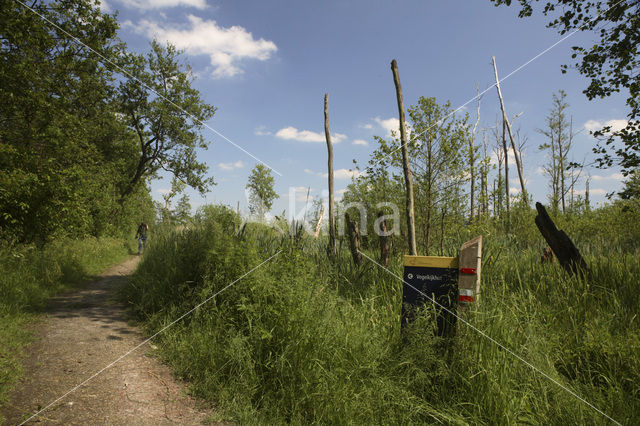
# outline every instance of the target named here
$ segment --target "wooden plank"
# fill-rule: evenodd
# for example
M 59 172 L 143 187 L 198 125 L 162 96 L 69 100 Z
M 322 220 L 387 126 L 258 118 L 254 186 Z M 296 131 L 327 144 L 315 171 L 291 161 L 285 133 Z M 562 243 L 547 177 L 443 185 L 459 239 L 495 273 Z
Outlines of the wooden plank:
M 464 301 L 478 301 L 480 296 L 481 278 L 481 270 L 482 244 L 483 240 L 481 235 L 464 243 L 461 248 L 459 263 L 460 270 L 464 270 L 464 272 L 469 272 L 473 271 L 476 273 L 459 273 L 458 284 L 460 295 L 464 296 Z
M 414 267 L 423 267 L 446 268 L 458 268 L 458 258 L 454 257 L 426 256 L 418 256 L 404 255 L 404 265 Z

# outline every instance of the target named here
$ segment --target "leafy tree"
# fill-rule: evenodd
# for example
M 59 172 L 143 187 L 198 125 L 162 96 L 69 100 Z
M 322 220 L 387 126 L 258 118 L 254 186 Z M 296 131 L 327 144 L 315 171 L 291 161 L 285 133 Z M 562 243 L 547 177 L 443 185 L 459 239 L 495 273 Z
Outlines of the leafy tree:
M 412 133 L 408 147 L 414 181 L 416 221 L 417 237 L 426 255 L 433 247 L 435 229 L 464 217 L 464 192 L 463 184 L 468 180 L 464 170 L 467 159 L 469 138 L 471 137 L 466 115 L 463 119 L 452 116 L 450 103 L 438 104 L 434 98 L 421 97 L 417 105 L 408 108 L 408 112 Z M 400 142 L 394 131 L 390 140 L 375 136 L 379 146 L 373 153 L 366 170 L 366 174 L 360 176 L 353 184 L 349 185 L 343 199 L 343 204 L 351 202 L 363 202 L 370 217 L 375 217 L 378 211 L 374 210 L 377 203 L 385 201 L 402 205 L 404 181 L 402 177 L 400 146 Z M 401 231 L 407 231 L 401 221 Z M 442 232 L 439 236 L 442 244 L 443 238 Z
M 572 128 L 570 120 L 567 116 L 566 111 L 569 106 L 565 99 L 566 95 L 564 91 L 560 90 L 557 95 L 553 94 L 553 107 L 546 119 L 546 128 L 537 130 L 542 134 L 547 137 L 548 141 L 539 146 L 539 150 L 548 152 L 548 160 L 547 164 L 543 166 L 544 173 L 548 175 L 550 179 L 549 185 L 552 191 L 550 197 L 552 208 L 556 211 L 560 206 L 565 213 L 566 209 L 566 197 L 576 180 L 577 176 L 574 169 L 570 169 L 569 153 L 572 147 Z
M 60 0 L 33 4 L 33 9 L 61 28 L 52 25 L 16 2 L 0 2 L 0 172 L 0 227 L 4 238 L 20 241 L 43 241 L 54 235 L 98 235 L 109 230 L 113 224 L 113 200 L 122 176 L 126 176 L 131 145 L 126 129 L 118 121 L 111 100 L 112 71 L 101 65 L 98 57 L 82 45 L 68 38 L 70 33 L 108 58 L 114 57 L 122 46 L 116 36 L 117 24 L 114 17 L 101 13 L 98 8 L 84 0 Z
M 601 98 L 623 91 L 628 91 L 626 102 L 629 109 L 627 126 L 623 129 L 613 132 L 609 125 L 593 134 L 604 140 L 604 145 L 598 144 L 593 151 L 599 155 L 598 162 L 599 167 L 610 167 L 615 163 L 622 167 L 625 174 L 640 165 L 640 74 L 638 70 L 640 66 L 640 1 L 630 0 L 587 1 L 583 0 L 557 0 L 546 2 L 542 10 L 545 15 L 553 17 L 547 26 L 557 29 L 561 35 L 574 31 L 588 31 L 597 33 L 598 40 L 591 46 L 583 47 L 574 45 L 572 58 L 577 60 L 576 67 L 580 73 L 590 79 L 590 83 L 583 93 L 590 99 Z M 534 8 L 534 0 L 518 0 L 521 7 L 519 17 L 531 16 Z M 510 5 L 513 0 L 491 0 L 497 6 L 503 4 Z M 615 144 L 618 138 L 622 142 L 622 146 Z M 565 72 L 568 67 L 564 65 L 561 71 Z
M 618 194 L 621 199 L 633 199 L 640 200 L 640 168 L 637 168 L 628 174 L 628 178 L 624 183 L 624 187 L 622 191 Z
M 198 91 L 191 86 L 193 78 L 189 67 L 179 64 L 179 52 L 172 44 L 164 47 L 154 40 L 151 45 L 151 52 L 146 56 L 134 54 L 127 54 L 123 61 L 128 74 L 126 79 L 119 84 L 118 93 L 121 111 L 125 118 L 127 126 L 135 135 L 138 146 L 136 158 L 136 165 L 121 193 L 123 198 L 129 195 L 141 181 L 156 174 L 161 169 L 170 172 L 176 177 L 202 193 L 206 192 L 214 179 L 206 177 L 207 165 L 196 160 L 196 148 L 206 149 L 208 144 L 199 132 L 204 122 L 211 118 L 215 112 L 215 108 L 207 104 L 202 100 Z
M 270 210 L 274 200 L 278 198 L 278 196 L 274 189 L 274 178 L 270 169 L 262 164 L 257 164 L 252 170 L 247 183 L 246 187 L 249 191 L 250 201 L 249 207 L 252 214 L 258 214 L 263 221 L 265 212 Z

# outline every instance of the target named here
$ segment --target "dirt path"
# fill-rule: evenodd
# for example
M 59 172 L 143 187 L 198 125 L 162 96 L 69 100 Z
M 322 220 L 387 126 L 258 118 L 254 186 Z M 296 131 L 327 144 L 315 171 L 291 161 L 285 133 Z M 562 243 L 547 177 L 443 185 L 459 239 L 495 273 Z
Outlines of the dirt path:
M 60 296 L 53 299 L 45 319 L 36 329 L 37 339 L 27 350 L 28 355 L 24 362 L 25 376 L 17 386 L 8 406 L 3 409 L 7 424 L 19 424 L 40 409 L 46 406 L 145 340 L 139 330 L 127 324 L 125 308 L 115 300 L 115 290 L 123 284 L 138 262 L 138 258 L 131 258 L 123 263 L 105 271 L 98 280 L 88 285 L 84 289 Z M 31 420 L 28 424 L 129 425 L 202 424 L 211 412 L 201 403 L 185 394 L 185 385 L 174 379 L 169 368 L 146 354 L 151 348 L 147 343 Z

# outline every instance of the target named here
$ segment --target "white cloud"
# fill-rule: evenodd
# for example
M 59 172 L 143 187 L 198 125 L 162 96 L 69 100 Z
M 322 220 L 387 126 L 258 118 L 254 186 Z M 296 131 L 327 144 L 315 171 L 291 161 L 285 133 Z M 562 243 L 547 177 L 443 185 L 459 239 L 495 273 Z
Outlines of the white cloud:
M 510 194 L 519 194 L 521 192 L 520 188 L 514 187 L 510 187 L 509 190 Z
M 234 26 L 226 28 L 217 25 L 216 21 L 210 20 L 205 20 L 193 15 L 188 15 L 189 24 L 188 28 L 170 27 L 157 22 L 144 19 L 134 26 L 135 31 L 164 42 L 168 42 L 192 55 L 208 55 L 214 70 L 212 74 L 214 78 L 231 77 L 243 72 L 238 63 L 245 59 L 255 59 L 264 61 L 270 58 L 273 53 L 277 51 L 277 46 L 271 41 L 262 39 L 256 40 L 251 33 L 241 26 Z M 180 0 L 163 0 L 167 3 L 176 2 Z M 204 0 L 185 0 L 195 2 Z
M 358 170 L 340 169 L 336 169 L 338 170 L 334 170 L 334 179 L 340 180 L 345 179 L 350 179 L 355 178 L 366 175 L 366 172 L 362 172 Z M 328 173 L 318 174 L 324 177 L 328 177 Z
M 367 124 L 363 124 L 359 125 L 359 127 L 365 129 L 369 130 L 373 128 L 373 125 L 369 123 L 365 123 Z
M 356 145 L 368 146 L 368 142 L 364 140 L 360 139 L 355 139 L 354 141 L 353 139 L 353 144 Z
M 620 181 L 624 180 L 624 176 L 620 173 L 614 173 L 608 176 L 596 175 L 592 175 L 591 178 L 592 180 L 596 181 L 611 180 Z
M 607 193 L 608 192 L 604 189 L 598 188 L 593 188 L 589 190 L 591 196 L 592 195 L 606 195 Z
M 260 136 L 272 135 L 272 132 L 268 131 L 265 126 L 259 126 L 254 130 L 254 134 Z
M 325 137 L 324 133 L 319 133 L 308 130 L 299 130 L 293 126 L 288 126 L 277 131 L 275 136 L 281 139 L 290 140 L 294 140 L 302 142 L 325 142 Z M 338 133 L 331 134 L 332 143 L 338 143 L 346 139 L 346 135 Z
M 390 137 L 392 131 L 398 134 L 399 130 L 399 119 L 394 117 L 387 119 L 382 119 L 379 117 L 375 118 L 376 123 L 386 131 L 386 137 Z
M 612 119 L 607 121 L 603 123 L 597 120 L 591 119 L 584 123 L 584 128 L 589 131 L 596 131 L 600 129 L 605 126 L 610 126 L 612 131 L 617 131 L 622 129 L 626 127 L 628 123 L 628 121 L 624 119 Z
M 236 162 L 224 163 L 220 163 L 219 162 L 218 167 L 223 170 L 231 170 L 238 169 L 244 167 L 244 163 L 242 161 L 238 161 Z
M 316 173 L 311 170 L 307 168 L 308 169 L 304 169 L 304 172 L 308 174 L 316 175 L 318 173 Z
M 509 156 L 508 159 L 508 165 L 511 166 L 515 166 L 516 164 L 513 149 L 509 147 L 507 150 Z M 490 163 L 496 165 L 497 165 L 498 161 L 496 152 L 492 151 L 490 155 Z M 502 164 L 504 164 L 504 160 L 502 160 Z
M 545 175 L 546 172 L 544 168 L 540 167 L 538 167 L 535 172 L 536 174 L 541 175 Z
M 128 7 L 134 7 L 142 10 L 146 10 L 168 8 L 180 6 L 185 7 L 192 7 L 198 9 L 204 9 L 207 7 L 206 0 L 121 0 L 119 1 Z
M 160 188 L 156 190 L 157 193 L 162 194 L 167 194 L 171 192 L 171 190 L 166 188 Z

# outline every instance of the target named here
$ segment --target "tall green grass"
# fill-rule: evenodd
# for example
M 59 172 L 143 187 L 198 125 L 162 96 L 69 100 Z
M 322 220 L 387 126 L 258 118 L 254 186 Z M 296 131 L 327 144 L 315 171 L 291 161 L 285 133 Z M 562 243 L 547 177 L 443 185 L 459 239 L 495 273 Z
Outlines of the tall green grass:
M 37 317 L 37 313 L 45 306 L 48 299 L 53 295 L 82 283 L 101 272 L 107 267 L 124 259 L 131 249 L 121 239 L 107 238 L 78 240 L 67 239 L 55 241 L 41 248 L 33 246 L 0 246 L 0 405 L 6 403 L 11 387 L 21 374 L 20 359 L 23 347 L 30 339 L 29 325 Z
M 592 271 L 588 280 L 569 276 L 557 264 L 540 264 L 542 241 L 524 221 L 520 225 L 525 238 L 507 236 L 486 224 L 482 298 L 476 307 L 461 313 L 461 318 L 505 346 L 501 348 L 459 320 L 455 339 L 434 337 L 434 311 L 427 305 L 411 326 L 400 332 L 401 281 L 369 262 L 356 269 L 345 247 L 334 262 L 327 261 L 324 245 L 309 238 L 293 239 L 254 224 L 236 235 L 240 226 L 234 213 L 223 208 L 210 208 L 189 230 L 157 236 L 122 296 L 153 334 L 281 249 L 282 253 L 158 336 L 159 354 L 181 375 L 192 382 L 192 391 L 216 403 L 224 418 L 251 424 L 404 424 L 425 423 L 470 424 L 608 424 L 605 417 L 560 387 L 560 383 L 623 424 L 640 423 L 640 331 L 638 325 L 640 264 L 633 241 L 608 239 L 602 246 L 591 245 L 586 257 Z M 449 239 L 447 251 L 454 251 L 467 236 L 464 231 Z M 390 265 L 393 272 L 402 276 L 401 258 L 397 256 Z M 543 375 L 507 352 L 507 347 L 540 370 Z

